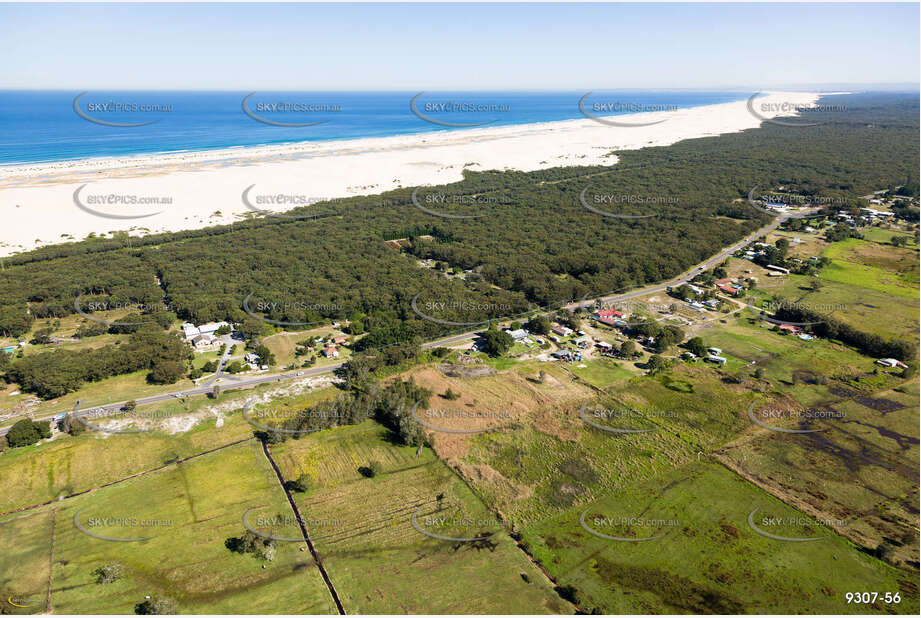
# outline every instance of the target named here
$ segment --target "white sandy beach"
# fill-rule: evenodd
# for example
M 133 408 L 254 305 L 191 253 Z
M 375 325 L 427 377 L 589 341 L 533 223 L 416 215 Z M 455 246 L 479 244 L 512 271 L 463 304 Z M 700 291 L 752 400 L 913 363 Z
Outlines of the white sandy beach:
M 534 170 L 567 165 L 614 165 L 617 160 L 612 151 L 667 145 L 686 139 L 730 133 L 758 127 L 762 121 L 750 114 L 746 100 L 679 110 L 617 116 L 616 122 L 640 124 L 667 119 L 659 124 L 632 128 L 609 126 L 587 119 L 393 137 L 231 149 L 121 158 L 104 158 L 54 163 L 0 167 L 0 255 L 4 256 L 41 246 L 129 229 L 132 234 L 190 229 L 228 223 L 253 214 L 240 197 L 249 186 L 249 202 L 262 210 L 280 212 L 300 204 L 256 203 L 260 196 L 281 194 L 302 202 L 379 193 L 399 187 L 456 182 L 462 178 L 462 170 Z M 758 99 L 758 113 L 764 117 L 779 117 L 779 112 L 763 111 L 775 103 L 809 105 L 818 101 L 819 93 L 774 93 Z M 158 205 L 125 203 L 147 198 L 162 198 Z M 133 217 L 118 219 L 95 216 L 91 211 Z M 76 200 L 73 194 L 83 185 Z

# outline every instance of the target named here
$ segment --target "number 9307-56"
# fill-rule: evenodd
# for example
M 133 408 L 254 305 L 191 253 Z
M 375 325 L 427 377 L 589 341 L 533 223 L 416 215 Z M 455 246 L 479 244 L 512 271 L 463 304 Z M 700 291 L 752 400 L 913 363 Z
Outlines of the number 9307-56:
M 883 593 L 873 592 L 847 592 L 845 596 L 847 604 L 873 604 L 880 601 L 886 604 L 897 604 L 901 602 L 900 592 L 887 592 Z

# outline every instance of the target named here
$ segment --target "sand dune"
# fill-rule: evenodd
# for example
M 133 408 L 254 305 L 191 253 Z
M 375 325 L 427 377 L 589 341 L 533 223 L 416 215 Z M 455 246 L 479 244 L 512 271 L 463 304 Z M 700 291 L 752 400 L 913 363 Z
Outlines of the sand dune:
M 665 120 L 655 125 L 632 127 L 610 126 L 588 119 L 378 138 L 117 158 L 102 158 L 54 163 L 0 167 L 0 255 L 7 255 L 36 247 L 126 229 L 136 234 L 197 228 L 228 223 L 253 214 L 242 198 L 245 190 L 251 207 L 281 213 L 293 207 L 331 198 L 373 194 L 399 187 L 456 182 L 462 178 L 462 170 L 534 170 L 567 165 L 615 165 L 616 151 L 671 144 L 685 139 L 730 133 L 757 127 L 763 122 L 747 110 L 747 100 L 680 110 L 618 116 L 616 122 L 640 124 Z M 757 113 L 766 118 L 792 114 L 773 110 L 778 103 L 809 105 L 818 100 L 818 93 L 771 93 L 757 101 Z

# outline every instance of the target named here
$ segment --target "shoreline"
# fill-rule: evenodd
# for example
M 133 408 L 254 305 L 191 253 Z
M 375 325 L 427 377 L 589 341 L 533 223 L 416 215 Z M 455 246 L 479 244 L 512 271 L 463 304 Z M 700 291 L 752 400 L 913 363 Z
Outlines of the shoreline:
M 257 214 L 244 204 L 243 192 L 253 189 L 261 210 L 281 213 L 290 208 L 332 199 L 375 194 L 402 187 L 452 183 L 462 180 L 464 170 L 531 171 L 555 167 L 617 164 L 616 151 L 670 145 L 682 140 L 731 133 L 758 127 L 764 122 L 749 112 L 746 100 L 665 111 L 618 115 L 604 119 L 646 126 L 614 127 L 588 118 L 380 137 L 236 147 L 209 150 L 71 160 L 51 163 L 0 166 L 0 215 L 7 224 L 0 232 L 0 256 L 117 231 L 127 231 L 132 234 L 176 231 L 226 224 Z M 820 93 L 770 92 L 759 103 L 815 104 Z M 760 112 L 767 119 L 796 113 Z M 115 205 L 105 204 L 107 195 L 122 200 Z M 102 206 L 81 207 L 88 199 Z M 272 201 L 272 196 L 284 196 L 283 202 Z

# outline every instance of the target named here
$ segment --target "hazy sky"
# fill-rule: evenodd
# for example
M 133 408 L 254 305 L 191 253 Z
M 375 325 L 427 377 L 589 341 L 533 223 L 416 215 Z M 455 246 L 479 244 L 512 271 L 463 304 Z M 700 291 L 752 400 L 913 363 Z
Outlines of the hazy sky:
M 408 4 L 320 5 L 172 4 L 150 5 L 0 4 L 0 88 L 125 89 L 383 89 L 404 90 L 767 87 L 796 84 L 919 82 L 919 4 L 644 4 Z

